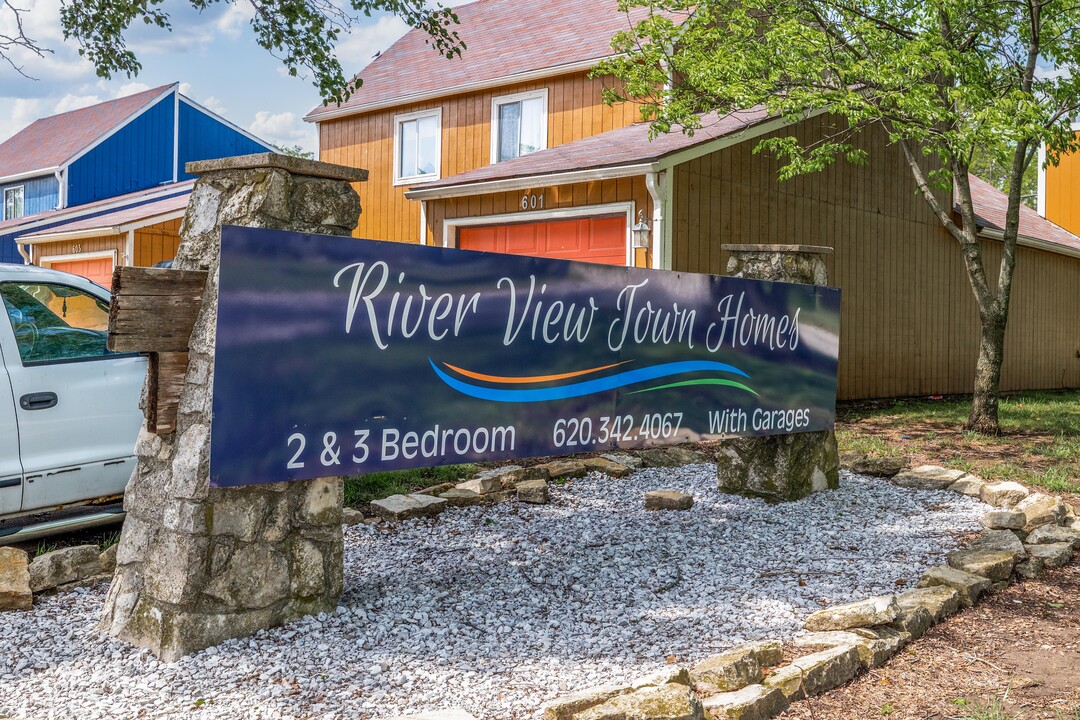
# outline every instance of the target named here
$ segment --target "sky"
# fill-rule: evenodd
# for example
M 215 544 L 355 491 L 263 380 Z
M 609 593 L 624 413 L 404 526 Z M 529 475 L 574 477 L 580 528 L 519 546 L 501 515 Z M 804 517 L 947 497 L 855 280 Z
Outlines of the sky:
M 282 147 L 300 146 L 307 151 L 317 152 L 316 127 L 301 118 L 320 103 L 320 97 L 310 78 L 290 77 L 281 62 L 257 45 L 249 24 L 251 8 L 246 2 L 212 4 L 206 12 L 198 13 L 184 0 L 166 0 L 164 7 L 172 16 L 173 32 L 151 27 L 135 27 L 126 40 L 144 67 L 136 78 L 99 79 L 90 63 L 79 57 L 76 44 L 64 41 L 60 23 L 60 0 L 34 0 L 12 3 L 27 8 L 22 20 L 27 36 L 55 52 L 41 59 L 25 51 L 10 53 L 30 79 L 21 76 L 8 65 L 0 65 L 0 143 L 37 119 L 178 81 L 183 94 L 261 138 Z M 367 19 L 338 45 L 338 55 L 347 76 L 360 71 L 377 51 L 385 50 L 409 28 L 395 16 L 377 15 Z M 10 34 L 15 20 L 9 9 L 0 2 L 0 35 Z

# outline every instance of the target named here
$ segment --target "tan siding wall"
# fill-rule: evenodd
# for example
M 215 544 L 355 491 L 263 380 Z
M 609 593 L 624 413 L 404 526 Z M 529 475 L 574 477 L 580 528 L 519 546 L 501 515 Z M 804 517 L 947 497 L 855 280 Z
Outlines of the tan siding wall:
M 828 262 L 832 283 L 843 290 L 839 397 L 843 399 L 964 393 L 971 391 L 978 340 L 978 316 L 958 248 L 917 193 L 899 148 L 888 145 L 882 133 L 869 132 L 860 141 L 871 155 L 865 168 L 839 164 L 823 172 L 781 183 L 776 180 L 777 163 L 763 154 L 751 154 L 753 142 L 742 143 L 677 167 L 674 180 L 673 269 L 684 271 L 722 273 L 727 261 L 721 243 L 768 243 L 825 245 L 835 249 Z M 1022 247 L 1018 259 L 1002 383 L 1004 389 L 1080 387 L 1080 260 Z M 805 122 L 795 134 L 805 141 L 821 136 L 833 121 L 825 117 Z M 988 273 L 996 278 L 1001 244 L 983 241 Z
M 548 87 L 548 146 L 552 147 L 630 124 L 638 119 L 638 107 L 628 103 L 608 107 L 602 103 L 601 90 L 610 79 L 588 78 L 586 72 L 506 87 L 324 122 L 319 125 L 321 160 L 370 170 L 368 182 L 356 185 L 363 210 L 355 237 L 418 243 L 420 232 L 420 203 L 404 198 L 407 187 L 393 185 L 394 116 L 442 106 L 442 157 L 441 176 L 446 177 L 490 164 L 491 103 L 494 97 Z
M 642 176 L 550 187 L 538 187 L 533 189 L 434 201 L 428 201 L 427 214 L 428 228 L 427 243 L 441 245 L 443 237 L 443 220 L 450 219 L 507 215 L 507 223 L 516 221 L 514 216 L 522 213 L 521 204 L 523 197 L 544 194 L 544 210 L 552 210 L 583 207 L 614 203 L 633 202 L 633 212 L 635 219 L 639 210 L 646 209 L 646 216 L 651 217 L 652 202 Z M 648 266 L 649 258 L 646 251 L 638 251 L 635 265 Z M 449 238 L 451 246 L 457 241 L 455 236 Z

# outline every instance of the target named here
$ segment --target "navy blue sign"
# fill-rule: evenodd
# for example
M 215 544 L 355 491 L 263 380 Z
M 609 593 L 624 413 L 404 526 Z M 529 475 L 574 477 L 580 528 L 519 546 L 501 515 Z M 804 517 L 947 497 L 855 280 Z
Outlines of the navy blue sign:
M 841 293 L 837 289 L 265 230 L 228 227 L 223 227 L 211 450 L 211 484 L 221 487 L 457 463 L 541 456 L 740 436 L 816 431 L 834 424 Z

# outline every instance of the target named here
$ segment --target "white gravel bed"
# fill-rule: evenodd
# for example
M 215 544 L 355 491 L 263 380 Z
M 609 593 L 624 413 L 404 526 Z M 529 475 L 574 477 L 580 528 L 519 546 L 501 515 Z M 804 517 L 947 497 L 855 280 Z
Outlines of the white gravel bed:
M 448 510 L 437 519 L 346 529 L 346 590 L 336 613 L 307 619 L 168 664 L 99 634 L 96 627 L 106 588 L 76 591 L 35 601 L 33 612 L 0 615 L 0 717 L 66 718 L 374 718 L 457 706 L 484 720 L 535 719 L 542 701 L 592 685 L 627 680 L 665 666 L 668 655 L 690 663 L 743 641 L 795 636 L 806 614 L 824 606 L 909 588 L 925 568 L 941 564 L 962 531 L 976 530 L 987 505 L 955 493 L 906 490 L 884 481 L 843 473 L 841 489 L 782 505 L 717 493 L 714 465 L 698 465 L 675 469 L 649 469 L 618 480 L 594 474 L 553 489 L 550 506 L 516 504 Z M 689 512 L 644 512 L 641 495 L 652 488 L 693 492 L 696 502 Z

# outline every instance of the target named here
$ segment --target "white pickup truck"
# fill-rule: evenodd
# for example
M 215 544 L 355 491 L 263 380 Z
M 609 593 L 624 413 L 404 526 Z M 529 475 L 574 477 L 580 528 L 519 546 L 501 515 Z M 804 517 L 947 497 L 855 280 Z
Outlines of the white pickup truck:
M 54 532 L 114 522 L 123 518 L 119 501 L 135 464 L 134 447 L 143 417 L 138 405 L 147 359 L 136 354 L 115 354 L 106 349 L 109 297 L 106 290 L 81 277 L 44 268 L 0 263 L 0 297 L 4 311 L 0 323 L 0 544 L 24 541 Z

